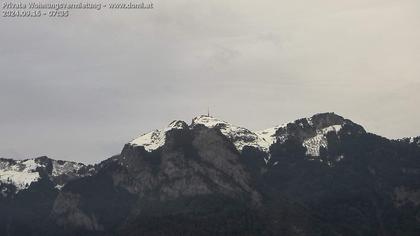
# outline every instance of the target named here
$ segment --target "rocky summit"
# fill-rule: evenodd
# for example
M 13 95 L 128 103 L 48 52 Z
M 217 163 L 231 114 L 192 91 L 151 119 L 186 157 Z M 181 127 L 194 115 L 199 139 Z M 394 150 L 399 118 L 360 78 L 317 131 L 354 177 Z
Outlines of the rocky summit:
M 260 131 L 253 131 L 210 116 L 200 116 L 193 118 L 190 124 L 178 120 L 171 122 L 167 127 L 143 134 L 127 143 L 119 154 L 94 165 L 54 160 L 45 157 L 23 160 L 0 159 L 0 235 L 187 235 L 401 235 L 420 235 L 420 138 L 406 138 L 391 140 L 368 132 L 360 125 L 333 113 L 322 113 Z

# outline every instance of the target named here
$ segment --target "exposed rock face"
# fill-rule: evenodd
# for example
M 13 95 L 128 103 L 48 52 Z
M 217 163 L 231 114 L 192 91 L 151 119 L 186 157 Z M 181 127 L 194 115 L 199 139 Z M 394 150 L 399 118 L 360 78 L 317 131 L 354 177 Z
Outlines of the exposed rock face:
M 395 204 L 399 207 L 412 204 L 412 205 L 416 206 L 416 207 L 420 205 L 420 190 L 416 189 L 407 189 L 406 187 L 402 186 L 400 187 L 395 188 L 394 192 L 395 200 Z
M 94 215 L 90 216 L 86 215 L 81 209 L 82 208 L 80 199 L 80 195 L 65 192 L 60 194 L 59 194 L 57 198 L 54 203 L 53 209 L 52 216 L 56 221 L 56 223 L 60 226 L 74 228 L 80 228 L 92 231 L 101 231 L 105 228 L 103 226 L 99 225 Z
M 0 182 L 0 235 L 213 235 L 418 235 L 420 231 L 419 181 L 420 177 L 420 148 L 409 140 L 392 141 L 366 132 L 361 126 L 333 113 L 323 113 L 265 130 L 256 132 L 207 116 L 196 117 L 190 125 L 182 121 L 174 121 L 165 128 L 147 133 L 126 144 L 121 153 L 93 166 L 51 160 L 47 158 L 20 161 L 2 160 L 0 166 L 4 176 L 12 171 L 18 171 L 34 178 L 22 178 L 31 182 L 28 186 L 14 179 Z
M 176 198 L 181 196 L 185 197 L 218 192 L 234 195 L 243 192 L 249 192 L 253 190 L 249 185 L 249 176 L 240 163 L 240 155 L 226 138 L 216 130 L 198 126 L 191 129 L 185 127 L 181 129 L 174 129 L 166 132 L 165 145 L 158 149 L 151 152 L 147 152 L 140 146 L 126 145 L 120 157 L 117 162 L 127 170 L 127 175 L 118 174 L 114 176 L 114 183 L 124 187 L 130 192 L 143 196 L 147 193 L 157 192 L 161 200 Z
M 153 131 L 165 139 L 163 140 L 151 139 L 137 139 L 136 144 L 132 142 L 126 145 L 120 155 L 114 157 L 97 166 L 98 172 L 93 176 L 73 182 L 63 188 L 56 201 L 52 210 L 52 215 L 58 225 L 80 230 L 111 230 L 113 226 L 102 222 L 111 221 L 117 225 L 124 224 L 141 216 L 145 212 L 158 210 L 154 208 L 170 202 L 177 202 L 180 206 L 173 206 L 169 209 L 160 209 L 158 216 L 166 212 L 175 210 L 182 211 L 182 205 L 194 198 L 205 198 L 212 196 L 228 199 L 235 199 L 244 203 L 246 207 L 255 208 L 261 204 L 261 195 L 256 191 L 249 174 L 241 160 L 240 154 L 232 143 L 217 129 L 210 129 L 202 125 L 186 126 L 178 122 L 172 122 L 170 126 L 162 131 Z M 85 190 L 95 188 L 101 191 L 102 205 L 97 205 L 98 200 L 96 195 L 92 197 L 96 193 Z M 104 205 L 116 212 L 114 217 L 109 217 L 104 214 L 102 209 Z M 155 145 L 155 149 L 151 149 L 150 140 L 162 144 Z M 139 145 L 139 141 L 146 143 L 149 149 Z M 108 199 L 119 199 L 112 202 Z M 122 201 L 126 206 L 121 206 Z
M 231 199 L 238 199 L 249 204 L 249 206 L 258 206 L 261 202 L 261 196 L 252 186 L 251 177 L 241 162 L 240 155 L 234 146 L 216 129 L 212 129 L 202 126 L 194 126 L 194 128 L 185 128 L 166 130 L 164 144 L 157 149 L 149 152 L 142 146 L 127 144 L 120 155 L 102 167 L 100 172 L 103 173 L 102 179 L 109 178 L 106 189 L 120 189 L 125 191 L 123 195 L 128 195 L 135 199 L 132 204 L 136 206 L 127 213 L 131 218 L 137 217 L 142 211 L 147 202 L 166 202 L 202 196 L 218 195 Z M 100 212 L 91 211 L 90 215 L 80 202 L 90 202 L 89 196 L 86 196 L 84 188 L 72 188 L 79 183 L 76 182 L 64 188 L 54 204 L 53 214 L 58 220 L 57 224 L 71 226 L 78 229 L 84 225 L 84 229 L 101 228 L 97 221 L 100 217 Z M 105 198 L 116 193 L 106 193 Z M 99 178 L 97 175 L 91 178 Z

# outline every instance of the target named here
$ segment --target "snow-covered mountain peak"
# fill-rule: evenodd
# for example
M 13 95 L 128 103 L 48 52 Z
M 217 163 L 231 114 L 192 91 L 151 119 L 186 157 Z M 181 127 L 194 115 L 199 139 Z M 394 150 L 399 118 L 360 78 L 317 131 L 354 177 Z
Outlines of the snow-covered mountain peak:
M 198 125 L 203 125 L 209 128 L 215 128 L 220 130 L 220 132 L 228 138 L 234 144 L 238 151 L 242 151 L 245 146 L 249 146 L 257 148 L 264 151 L 268 151 L 269 143 L 257 134 L 245 128 L 234 125 L 227 122 L 210 116 L 203 115 L 197 117 L 193 119 L 191 127 Z
M 330 132 L 334 132 L 338 133 L 344 125 L 352 122 L 340 116 L 333 113 L 320 113 L 308 118 L 304 118 L 288 123 L 260 131 L 254 132 L 250 130 L 208 115 L 203 115 L 193 118 L 190 127 L 185 122 L 177 120 L 170 123 L 166 128 L 159 130 L 155 130 L 151 132 L 144 134 L 128 143 L 134 146 L 143 146 L 145 150 L 150 152 L 157 149 L 165 144 L 166 134 L 169 131 L 175 129 L 192 129 L 198 125 L 202 125 L 208 128 L 217 129 L 234 144 L 238 151 L 241 152 L 245 146 L 253 147 L 265 152 L 269 152 L 270 146 L 277 142 L 282 143 L 288 139 L 293 138 L 299 140 L 308 150 L 307 155 L 318 156 L 320 147 L 326 147 L 327 143 L 326 135 Z
M 166 128 L 167 132 L 168 130 L 177 129 L 183 129 L 188 128 L 188 127 L 187 123 L 181 120 L 175 120 L 171 122 Z
M 37 157 L 39 158 L 20 160 L 4 159 L 0 159 L 0 183 L 14 185 L 16 188 L 16 192 L 26 189 L 34 182 L 39 181 L 41 177 L 40 173 L 43 173 L 50 178 L 51 181 L 55 183 L 57 188 L 63 187 L 67 180 L 80 176 L 84 176 L 90 171 L 86 169 L 86 173 L 82 173 L 81 168 L 87 167 L 84 164 L 67 161 L 53 160 L 46 157 Z
M 188 128 L 188 125 L 183 121 L 179 120 L 175 120 L 172 122 L 166 127 L 160 130 L 155 130 L 145 134 L 141 135 L 130 142 L 129 143 L 130 145 L 137 146 L 142 146 L 144 147 L 146 151 L 150 152 L 157 149 L 165 144 L 166 137 L 166 133 L 171 130 L 178 129 L 183 129 Z
M 174 121 L 169 124 L 166 128 L 159 130 L 155 130 L 151 132 L 144 134 L 133 140 L 128 144 L 135 146 L 143 146 L 145 150 L 150 152 L 157 149 L 165 144 L 166 134 L 169 130 L 176 129 L 180 129 L 193 128 L 198 125 L 202 125 L 208 128 L 213 128 L 217 129 L 234 144 L 238 151 L 242 151 L 245 146 L 251 146 L 259 149 L 264 151 L 268 151 L 270 143 L 265 140 L 255 133 L 245 128 L 234 125 L 220 119 L 211 116 L 205 115 L 194 117 L 190 126 L 188 126 L 184 121 Z
M 198 124 L 203 125 L 209 128 L 213 128 L 217 126 L 223 126 L 230 125 L 228 122 L 221 120 L 211 116 L 205 115 L 201 115 L 194 118 L 193 118 L 191 126 L 200 125 Z
M 327 148 L 328 144 L 327 139 L 327 134 L 331 132 L 337 133 L 347 124 L 353 124 L 352 122 L 334 113 L 319 113 L 310 117 L 298 119 L 292 122 L 261 131 L 256 132 L 259 136 L 270 144 L 270 145 L 276 142 L 282 143 L 291 138 L 300 141 L 307 150 L 307 155 L 312 156 L 320 156 L 320 147 Z
M 15 161 L 7 159 L 0 159 L 0 182 L 14 185 L 18 191 L 28 188 L 32 182 L 37 182 L 40 176 L 37 170 L 38 167 L 46 167 L 36 162 L 34 159 L 32 159 Z

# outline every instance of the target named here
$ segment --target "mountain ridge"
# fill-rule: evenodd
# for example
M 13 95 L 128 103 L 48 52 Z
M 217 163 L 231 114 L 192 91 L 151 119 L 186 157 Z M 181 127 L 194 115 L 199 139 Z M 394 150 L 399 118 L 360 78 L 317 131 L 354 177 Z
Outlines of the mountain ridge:
M 8 159 L 0 159 L 0 235 L 202 235 L 401 235 L 418 235 L 420 230 L 420 146 L 415 144 L 416 139 L 390 140 L 368 132 L 360 125 L 333 113 L 322 113 L 262 131 L 255 132 L 209 116 L 200 116 L 193 119 L 190 125 L 182 121 L 173 121 L 167 127 L 144 134 L 125 144 L 121 153 L 93 165 L 53 160 L 46 157 L 16 161 Z M 33 180 L 27 186 L 25 181 L 16 188 L 11 180 L 3 177 L 10 177 L 10 171 L 20 171 L 33 177 L 23 180 Z
M 307 150 L 307 154 L 316 157 L 320 155 L 320 148 L 326 148 L 326 137 L 329 132 L 333 132 L 338 133 L 345 124 L 349 124 L 357 126 L 360 132 L 366 132 L 363 127 L 333 112 L 326 112 L 322 113 L 318 113 L 310 117 L 304 118 L 300 118 L 294 121 L 275 126 L 264 130 L 254 131 L 234 125 L 230 123 L 208 115 L 201 115 L 194 117 L 189 125 L 185 121 L 177 120 L 170 122 L 168 126 L 160 130 L 155 130 L 141 135 L 128 142 L 127 145 L 138 146 L 143 146 L 145 150 L 150 152 L 155 150 L 164 145 L 167 132 L 173 129 L 190 129 L 198 125 L 202 125 L 211 128 L 216 128 L 235 145 L 236 148 L 240 153 L 244 147 L 247 146 L 259 149 L 264 152 L 268 153 L 270 146 L 276 142 L 282 142 L 291 137 L 300 139 L 303 145 Z M 45 158 L 55 163 L 60 163 L 82 167 L 89 167 L 93 173 L 95 167 L 101 164 L 89 165 L 72 161 L 59 160 L 51 159 L 43 155 L 42 157 L 32 158 L 21 160 L 17 160 L 9 158 L 0 158 L 0 171 L 5 169 L 4 162 L 13 162 L 17 163 Z M 396 139 L 398 141 L 407 143 L 420 145 L 420 137 L 415 137 Z M 13 176 L 0 172 L 0 182 L 7 182 L 7 178 Z M 34 180 L 19 185 L 17 189 L 26 187 L 22 185 L 33 183 L 37 177 L 33 175 Z M 301 132 L 304 128 L 309 129 L 309 134 Z M 31 174 L 37 175 L 36 172 L 28 172 L 28 180 Z M 63 184 L 57 184 L 57 188 L 65 184 L 62 180 Z M 267 155 L 266 164 L 270 157 Z
M 189 126 L 185 121 L 175 120 L 170 123 L 167 127 L 162 130 L 155 130 L 141 135 L 137 138 L 128 143 L 136 145 L 142 145 L 141 141 L 144 140 L 138 138 L 152 136 L 157 131 L 161 132 L 166 131 L 176 127 L 172 127 L 172 124 L 181 124 L 182 122 L 182 127 L 192 127 L 196 125 L 203 125 L 210 128 L 217 128 L 221 130 L 224 135 L 229 136 L 233 136 L 232 139 L 235 139 L 235 135 L 231 134 L 236 132 L 240 134 L 236 137 L 243 135 L 245 136 L 247 135 L 251 136 L 244 140 L 258 141 L 263 142 L 263 141 L 268 142 L 266 145 L 252 144 L 251 145 L 259 146 L 263 147 L 271 145 L 274 141 L 267 137 L 267 135 L 272 136 L 276 135 L 277 130 L 284 128 L 293 124 L 299 124 L 303 127 L 304 121 L 306 126 L 313 126 L 312 120 L 315 120 L 315 129 L 324 128 L 328 128 L 329 126 L 338 125 L 345 122 L 350 123 L 354 123 L 349 120 L 342 117 L 332 112 L 328 112 L 324 113 L 320 113 L 316 114 L 311 117 L 298 119 L 292 122 L 287 123 L 270 128 L 258 131 L 252 131 L 243 127 L 240 127 L 212 116 L 206 115 L 201 115 L 194 118 Z M 242 149 L 244 145 L 242 142 L 237 145 L 238 150 Z M 265 136 L 263 138 L 258 136 Z M 327 124 L 330 122 L 330 125 Z M 136 139 L 139 139 L 137 142 Z M 264 140 L 257 140 L 262 139 Z

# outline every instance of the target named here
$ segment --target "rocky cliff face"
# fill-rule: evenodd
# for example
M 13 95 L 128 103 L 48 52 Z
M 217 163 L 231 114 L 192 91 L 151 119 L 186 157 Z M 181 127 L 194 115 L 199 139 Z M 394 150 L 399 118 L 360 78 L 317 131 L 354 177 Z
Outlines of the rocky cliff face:
M 59 162 L 44 158 L 23 161 L 3 160 L 0 165 L 3 174 L 0 180 L 3 186 L 10 186 L 5 195 L 14 197 L 0 200 L 0 222 L 0 234 L 24 235 L 30 232 L 34 235 L 371 235 L 417 235 L 420 231 L 420 184 L 420 148 L 409 140 L 389 140 L 366 132 L 361 126 L 333 113 L 323 113 L 265 130 L 255 132 L 209 116 L 195 117 L 191 124 L 176 120 L 161 130 L 155 130 L 140 136 L 125 145 L 121 153 L 94 166 L 89 166 L 68 162 Z M 17 174 L 13 180 L 3 177 L 17 170 L 32 178 L 19 178 L 32 183 L 18 182 Z M 39 218 L 27 212 L 42 212 Z
M 195 125 L 192 129 L 185 125 L 182 129 L 167 130 L 166 134 L 165 145 L 158 149 L 150 152 L 146 151 L 142 146 L 130 145 L 125 146 L 118 161 L 119 164 L 127 169 L 129 179 L 122 176 L 115 176 L 114 182 L 123 186 L 130 192 L 144 196 L 146 192 L 157 192 L 161 200 L 185 196 L 192 196 L 217 192 L 233 195 L 252 192 L 252 188 L 249 185 L 249 176 L 242 166 L 240 160 L 240 156 L 233 145 L 217 130 Z M 137 183 L 133 186 L 129 183 Z
M 261 195 L 252 187 L 251 177 L 242 163 L 240 154 L 228 139 L 218 129 L 210 129 L 202 125 L 188 126 L 180 121 L 174 125 L 178 128 L 167 128 L 163 131 L 153 131 L 165 137 L 164 143 L 153 150 L 137 144 L 127 144 L 120 155 L 103 165 L 98 175 L 90 177 L 92 183 L 104 183 L 103 189 L 110 189 L 101 197 L 134 198 L 133 202 L 125 213 L 132 218 L 138 217 L 144 210 L 151 211 L 151 204 L 160 204 L 173 201 L 182 201 L 196 197 L 219 196 L 231 199 L 237 199 L 246 203 L 251 207 L 255 207 L 261 204 Z M 75 186 L 80 185 L 85 185 L 84 180 L 79 180 L 65 187 L 57 199 L 52 211 L 59 224 L 68 225 L 90 229 L 96 229 L 107 228 L 105 224 L 99 225 L 97 219 L 101 219 L 101 212 L 88 209 L 94 204 L 86 193 L 85 187 Z M 89 207 L 85 208 L 81 202 L 88 202 Z M 68 208 L 68 202 L 73 203 Z M 84 219 L 78 222 L 74 219 Z

